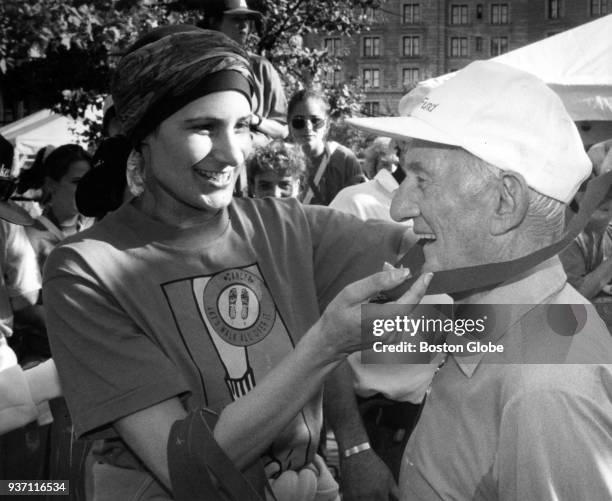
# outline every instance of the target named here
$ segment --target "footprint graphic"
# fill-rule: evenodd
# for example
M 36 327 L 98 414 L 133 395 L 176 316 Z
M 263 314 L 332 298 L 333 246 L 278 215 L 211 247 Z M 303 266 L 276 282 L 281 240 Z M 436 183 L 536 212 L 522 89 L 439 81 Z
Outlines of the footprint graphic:
M 229 292 L 229 311 L 228 311 L 230 319 L 235 319 L 236 317 L 236 307 L 237 295 L 237 291 L 235 287 L 232 287 Z
M 241 317 L 244 321 L 248 316 L 249 310 L 249 296 L 248 292 L 246 288 L 242 288 L 241 293 L 241 302 L 242 306 L 241 311 Z

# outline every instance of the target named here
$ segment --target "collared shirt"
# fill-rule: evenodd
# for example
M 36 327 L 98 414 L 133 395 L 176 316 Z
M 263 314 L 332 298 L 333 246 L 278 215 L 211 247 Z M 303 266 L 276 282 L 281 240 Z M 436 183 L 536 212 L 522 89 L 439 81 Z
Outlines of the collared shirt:
M 445 364 L 434 377 L 422 415 L 405 451 L 400 476 L 401 500 L 562 500 L 611 499 L 612 493 L 612 339 L 592 306 L 568 284 L 559 260 L 555 257 L 539 265 L 527 273 L 492 290 L 469 298 L 471 304 L 512 305 L 505 308 L 496 307 L 496 327 L 489 337 L 504 346 L 504 354 L 481 353 L 468 356 L 449 355 Z M 578 333 L 572 336 L 559 335 L 542 305 L 568 305 L 577 305 Z M 527 364 L 510 363 L 520 359 Z
M 363 220 L 372 219 L 380 219 L 391 221 L 389 210 L 394 192 L 400 186 L 387 169 L 381 169 L 372 180 L 359 184 L 347 187 L 340 191 L 332 201 L 329 206 L 338 210 L 355 215 Z

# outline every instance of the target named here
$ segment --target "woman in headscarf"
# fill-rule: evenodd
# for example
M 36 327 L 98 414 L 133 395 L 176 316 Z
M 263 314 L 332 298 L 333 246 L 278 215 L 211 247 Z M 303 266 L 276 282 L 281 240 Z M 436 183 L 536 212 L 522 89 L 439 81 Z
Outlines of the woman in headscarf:
M 68 241 L 51 254 L 46 268 L 44 295 L 53 350 L 77 435 L 106 436 L 106 453 L 94 469 L 96 499 L 214 499 L 215 489 L 237 487 L 225 481 L 232 464 L 254 477 L 254 489 L 262 495 L 266 478 L 279 499 L 337 499 L 337 487 L 315 451 L 321 420 L 321 386 L 326 376 L 351 352 L 359 349 L 359 304 L 376 291 L 402 282 L 408 274 L 400 270 L 382 272 L 348 287 L 336 300 L 331 298 L 349 282 L 380 269 L 384 259 L 394 260 L 404 244 L 404 233 L 381 225 L 365 229 L 363 223 L 325 209 L 305 209 L 295 201 L 232 199 L 233 186 L 250 148 L 252 77 L 246 52 L 217 31 L 194 30 L 173 33 L 137 46 L 119 61 L 111 88 L 119 122 L 142 166 L 143 192 L 79 236 Z M 207 441 L 202 415 L 217 414 L 213 442 Z M 418 302 L 428 282 L 423 277 L 403 301 Z M 210 460 L 218 444 L 231 463 Z M 214 470 L 215 481 L 196 491 L 208 477 L 208 467 Z M 319 321 L 320 308 L 332 302 Z M 354 243 L 355 232 L 365 235 Z

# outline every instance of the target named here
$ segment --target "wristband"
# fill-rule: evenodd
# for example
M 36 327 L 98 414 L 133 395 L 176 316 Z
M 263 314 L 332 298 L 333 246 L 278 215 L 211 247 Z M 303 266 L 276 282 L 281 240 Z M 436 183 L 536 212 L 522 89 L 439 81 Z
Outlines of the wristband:
M 346 449 L 345 449 L 342 454 L 344 458 L 347 458 L 354 455 L 364 451 L 372 449 L 368 441 Z

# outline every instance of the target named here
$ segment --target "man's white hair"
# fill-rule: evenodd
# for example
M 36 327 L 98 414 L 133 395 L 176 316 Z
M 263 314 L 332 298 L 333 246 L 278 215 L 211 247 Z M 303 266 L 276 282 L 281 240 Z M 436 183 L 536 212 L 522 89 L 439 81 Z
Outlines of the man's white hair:
M 529 203 L 524 223 L 524 229 L 527 234 L 532 236 L 535 242 L 543 238 L 557 240 L 561 237 L 565 228 L 565 220 L 566 204 L 541 193 L 529 187 L 528 198 Z M 473 155 L 469 155 L 473 161 L 466 164 L 473 174 L 468 182 L 475 190 L 484 189 L 494 179 L 500 179 L 503 171 L 496 167 Z

